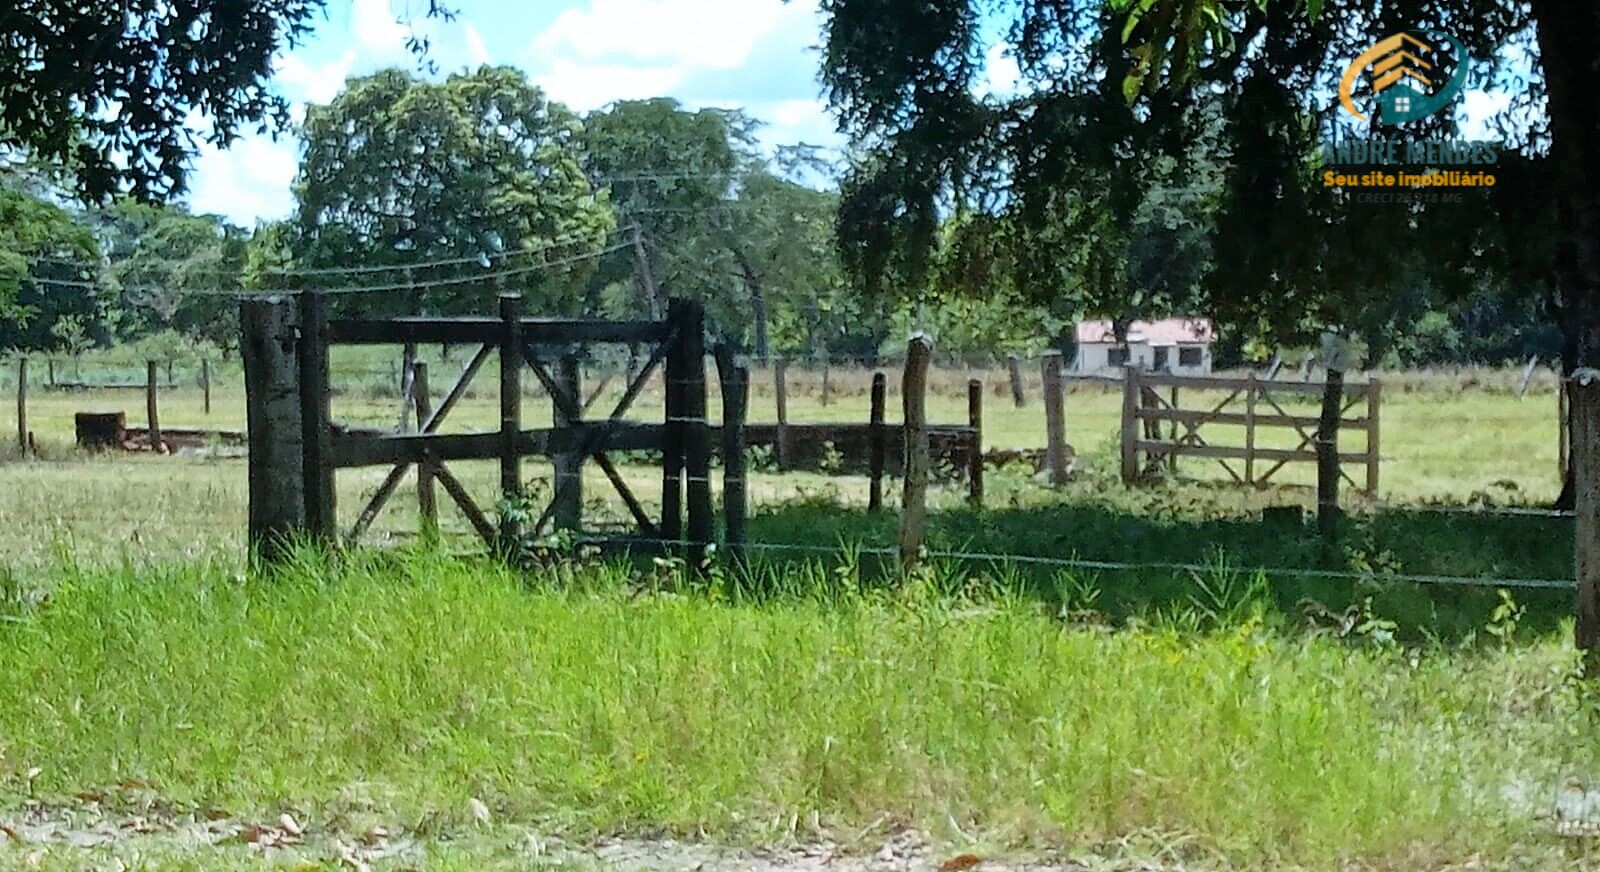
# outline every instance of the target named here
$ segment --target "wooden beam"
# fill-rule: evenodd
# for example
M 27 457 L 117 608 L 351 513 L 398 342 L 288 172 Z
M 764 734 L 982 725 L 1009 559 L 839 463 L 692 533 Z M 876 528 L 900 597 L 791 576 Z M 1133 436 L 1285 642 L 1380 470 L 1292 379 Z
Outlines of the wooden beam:
M 460 434 L 390 434 L 370 436 L 335 435 L 330 454 L 335 468 L 346 468 L 418 462 L 426 453 L 441 462 L 463 460 L 501 458 L 504 441 L 500 430 Z M 561 428 L 526 430 L 519 431 L 510 445 L 516 456 L 552 456 L 557 453 L 581 451 L 593 444 L 595 452 L 608 451 L 656 450 L 662 447 L 666 426 L 661 424 L 624 422 L 596 421 Z
M 1314 427 L 1320 423 L 1320 416 L 1281 414 L 1277 415 L 1242 413 L 1216 413 L 1193 409 L 1178 409 L 1145 407 L 1137 410 L 1136 416 L 1142 420 L 1171 421 L 1182 423 L 1207 423 L 1248 426 L 1253 421 L 1256 426 Z M 1364 428 L 1369 427 L 1369 418 L 1365 416 L 1353 417 L 1344 417 L 1340 419 L 1341 426 Z
M 726 344 L 718 344 L 715 355 L 720 383 L 723 408 L 723 425 L 720 430 L 723 465 L 724 542 L 731 560 L 737 565 L 743 565 L 747 538 L 748 492 L 746 474 L 744 425 L 748 399 L 749 372 L 745 363 L 736 357 L 732 348 Z
M 1143 372 L 1140 376 L 1140 383 L 1147 386 L 1177 386 L 1188 389 L 1203 390 L 1244 390 L 1250 387 L 1252 380 L 1247 378 L 1186 376 L 1152 372 Z M 1324 383 L 1273 382 L 1270 386 L 1271 393 L 1297 394 L 1320 397 L 1324 392 Z M 1343 385 L 1342 394 L 1346 397 L 1365 397 L 1368 387 L 1366 383 L 1350 383 Z M 1262 385 L 1257 379 L 1254 384 Z
M 1249 449 L 1239 446 L 1197 445 L 1151 440 L 1138 440 L 1134 443 L 1137 451 L 1164 455 L 1170 452 L 1183 456 L 1222 459 L 1243 459 L 1249 456 Z M 1318 456 L 1315 450 L 1296 450 L 1259 448 L 1252 452 L 1257 459 L 1288 462 L 1315 461 Z M 1366 463 L 1368 456 L 1365 452 L 1344 452 L 1338 454 L 1338 461 L 1348 463 Z
M 440 344 L 497 343 L 505 330 L 503 318 L 493 317 L 466 317 L 450 318 L 403 317 L 380 319 L 337 319 L 329 322 L 329 341 L 335 344 Z M 518 318 L 520 333 L 525 341 L 540 345 L 570 346 L 574 344 L 656 342 L 665 338 L 666 324 L 658 321 L 615 321 L 591 319 Z
M 1064 393 L 1062 379 L 1063 358 L 1060 352 L 1052 350 L 1045 353 L 1041 360 L 1046 428 L 1046 463 L 1051 485 L 1059 487 L 1067 483 Z
M 881 372 L 875 372 L 872 379 L 869 418 L 869 511 L 878 511 L 882 508 L 887 439 L 885 430 L 886 376 Z
M 248 542 L 253 552 L 268 564 L 284 559 L 295 536 L 303 532 L 305 523 L 303 427 L 298 366 L 298 309 L 288 297 L 274 296 L 262 298 L 246 298 L 240 302 L 241 338 L 240 349 L 245 378 L 248 443 Z
M 435 463 L 433 473 L 485 544 L 492 548 L 496 547 L 499 533 L 472 500 L 467 491 L 448 469 L 442 465 Z
M 920 332 L 909 340 L 902 385 L 902 392 L 905 438 L 903 487 L 898 542 L 901 571 L 909 571 L 918 565 L 925 542 L 927 509 L 926 500 L 930 462 L 926 415 L 927 375 L 932 353 L 932 342 Z

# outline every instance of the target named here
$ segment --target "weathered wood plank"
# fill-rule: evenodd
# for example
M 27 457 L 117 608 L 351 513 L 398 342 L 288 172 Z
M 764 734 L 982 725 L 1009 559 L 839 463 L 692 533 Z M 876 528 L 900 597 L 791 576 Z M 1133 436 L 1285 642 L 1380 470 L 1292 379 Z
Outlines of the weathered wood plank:
M 1246 448 L 1239 446 L 1193 445 L 1152 440 L 1138 440 L 1135 444 L 1138 451 L 1164 455 L 1171 452 L 1177 455 L 1219 459 L 1242 459 L 1248 456 Z M 1259 448 L 1253 449 L 1256 459 L 1291 462 L 1318 460 L 1316 450 L 1296 450 Z M 1365 463 L 1368 456 L 1365 452 L 1345 452 L 1338 455 L 1339 462 Z
M 479 459 L 500 459 L 503 440 L 501 431 L 458 434 L 421 433 L 417 434 L 359 435 L 335 433 L 330 456 L 335 468 L 345 468 L 418 462 L 427 454 L 439 462 Z M 514 444 L 517 456 L 549 456 L 583 450 L 592 444 L 596 451 L 654 450 L 662 447 L 665 425 L 621 422 L 586 422 L 570 427 L 518 431 Z
M 1153 372 L 1140 372 L 1138 381 L 1145 386 L 1176 386 L 1187 389 L 1246 390 L 1253 386 L 1259 387 L 1264 393 L 1279 394 L 1297 394 L 1320 397 L 1324 392 L 1324 384 L 1313 382 L 1298 383 L 1290 382 L 1267 382 L 1245 378 L 1202 376 L 1185 376 Z M 1366 383 L 1346 383 L 1343 388 L 1343 395 L 1348 398 L 1365 397 L 1368 388 Z
M 919 563 L 926 536 L 926 498 L 930 463 L 926 413 L 927 375 L 932 353 L 932 343 L 925 335 L 917 334 L 909 341 L 902 385 L 903 415 L 905 436 L 904 473 L 898 543 L 901 568 L 907 572 Z
M 403 317 L 382 319 L 337 319 L 329 322 L 329 341 L 338 344 L 365 344 L 498 343 L 505 329 L 502 319 L 494 317 L 469 317 L 447 318 Z M 666 324 L 658 321 L 615 321 L 587 319 L 520 318 L 519 323 L 523 339 L 531 344 L 559 346 L 588 343 L 650 343 L 662 340 L 666 334 Z
M 1226 424 L 1248 426 L 1252 421 L 1257 426 L 1314 427 L 1320 423 L 1320 415 L 1273 415 L 1265 414 L 1209 412 L 1195 409 L 1174 409 L 1164 408 L 1139 408 L 1135 416 L 1143 420 L 1172 421 L 1184 423 Z M 1364 428 L 1369 427 L 1369 416 L 1340 418 L 1341 426 Z
M 305 522 L 303 429 L 298 367 L 298 309 L 290 298 L 274 297 L 244 299 L 240 304 L 241 346 L 247 397 L 248 466 L 248 542 L 258 556 L 268 564 L 284 558 L 294 537 L 304 530 Z

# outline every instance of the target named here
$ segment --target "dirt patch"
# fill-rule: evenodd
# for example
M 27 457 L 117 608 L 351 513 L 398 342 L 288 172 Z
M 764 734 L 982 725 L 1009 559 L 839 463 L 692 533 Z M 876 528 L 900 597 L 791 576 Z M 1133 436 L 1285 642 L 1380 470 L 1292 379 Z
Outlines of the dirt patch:
M 1094 864 L 1093 868 L 1065 858 L 1010 858 L 990 856 L 976 849 L 943 848 L 916 830 L 902 830 L 880 840 L 874 847 L 844 846 L 822 841 L 767 848 L 738 847 L 665 838 L 605 838 L 585 845 L 523 827 L 480 823 L 463 832 L 418 834 L 371 822 L 352 829 L 349 821 L 301 821 L 290 812 L 256 818 L 231 815 L 222 809 L 179 810 L 152 805 L 137 813 L 104 807 L 92 795 L 78 805 L 57 808 L 36 803 L 0 816 L 0 868 L 143 868 L 176 865 L 370 870 L 432 868 L 442 854 L 468 859 L 475 868 L 529 868 L 647 870 L 741 869 L 756 872 L 1024 872 L 1028 870 L 1157 869 L 1140 863 Z

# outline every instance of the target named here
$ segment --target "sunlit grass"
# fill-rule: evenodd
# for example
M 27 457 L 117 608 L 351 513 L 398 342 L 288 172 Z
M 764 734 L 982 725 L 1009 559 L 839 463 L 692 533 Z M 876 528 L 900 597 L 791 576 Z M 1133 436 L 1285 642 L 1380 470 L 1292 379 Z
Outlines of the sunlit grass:
M 178 804 L 262 815 L 289 806 L 330 827 L 354 794 L 399 830 L 468 828 L 468 799 L 479 798 L 501 819 L 574 833 L 667 831 L 741 841 L 783 839 L 795 817 L 844 833 L 887 817 L 949 838 L 971 830 L 998 844 L 1095 846 L 1131 834 L 1165 834 L 1193 861 L 1265 867 L 1362 863 L 1408 869 L 1460 860 L 1559 859 L 1560 846 L 1536 817 L 1565 777 L 1595 772 L 1597 742 L 1562 637 L 1521 639 L 1511 648 L 1399 647 L 1306 634 L 1271 617 L 1245 585 L 1224 599 L 1150 612 L 1141 629 L 1115 632 L 1069 623 L 1000 583 L 934 578 L 887 590 L 822 569 L 793 568 L 792 593 L 750 602 L 725 582 L 600 567 L 558 569 L 523 577 L 489 564 L 389 555 L 326 565 L 311 558 L 270 578 L 248 579 L 224 570 L 64 571 L 43 607 L 9 606 L 0 642 L 0 809 L 30 796 L 71 804 L 72 793 L 137 778 Z M 963 597 L 931 592 L 936 589 L 987 590 Z

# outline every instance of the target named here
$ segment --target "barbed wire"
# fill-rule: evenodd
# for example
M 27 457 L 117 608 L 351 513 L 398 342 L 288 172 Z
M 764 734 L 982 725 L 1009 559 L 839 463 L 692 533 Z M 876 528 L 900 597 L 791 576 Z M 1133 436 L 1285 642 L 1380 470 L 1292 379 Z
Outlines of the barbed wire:
M 1267 577 L 1291 577 L 1333 580 L 1464 587 L 1569 590 L 1577 585 L 1573 579 L 1511 578 L 1420 573 L 1376 572 L 1301 567 L 1152 561 L 1124 561 L 924 548 L 920 553 L 923 560 L 949 560 L 1006 565 L 1027 565 L 1062 569 L 1107 572 L 1161 571 L 1174 573 L 1256 575 Z M 869 555 L 899 559 L 899 549 L 845 542 L 834 546 L 752 541 L 730 546 L 756 551 L 783 552 L 832 556 Z M 653 538 L 624 537 L 620 542 L 674 548 L 688 547 L 692 544 L 684 541 Z

